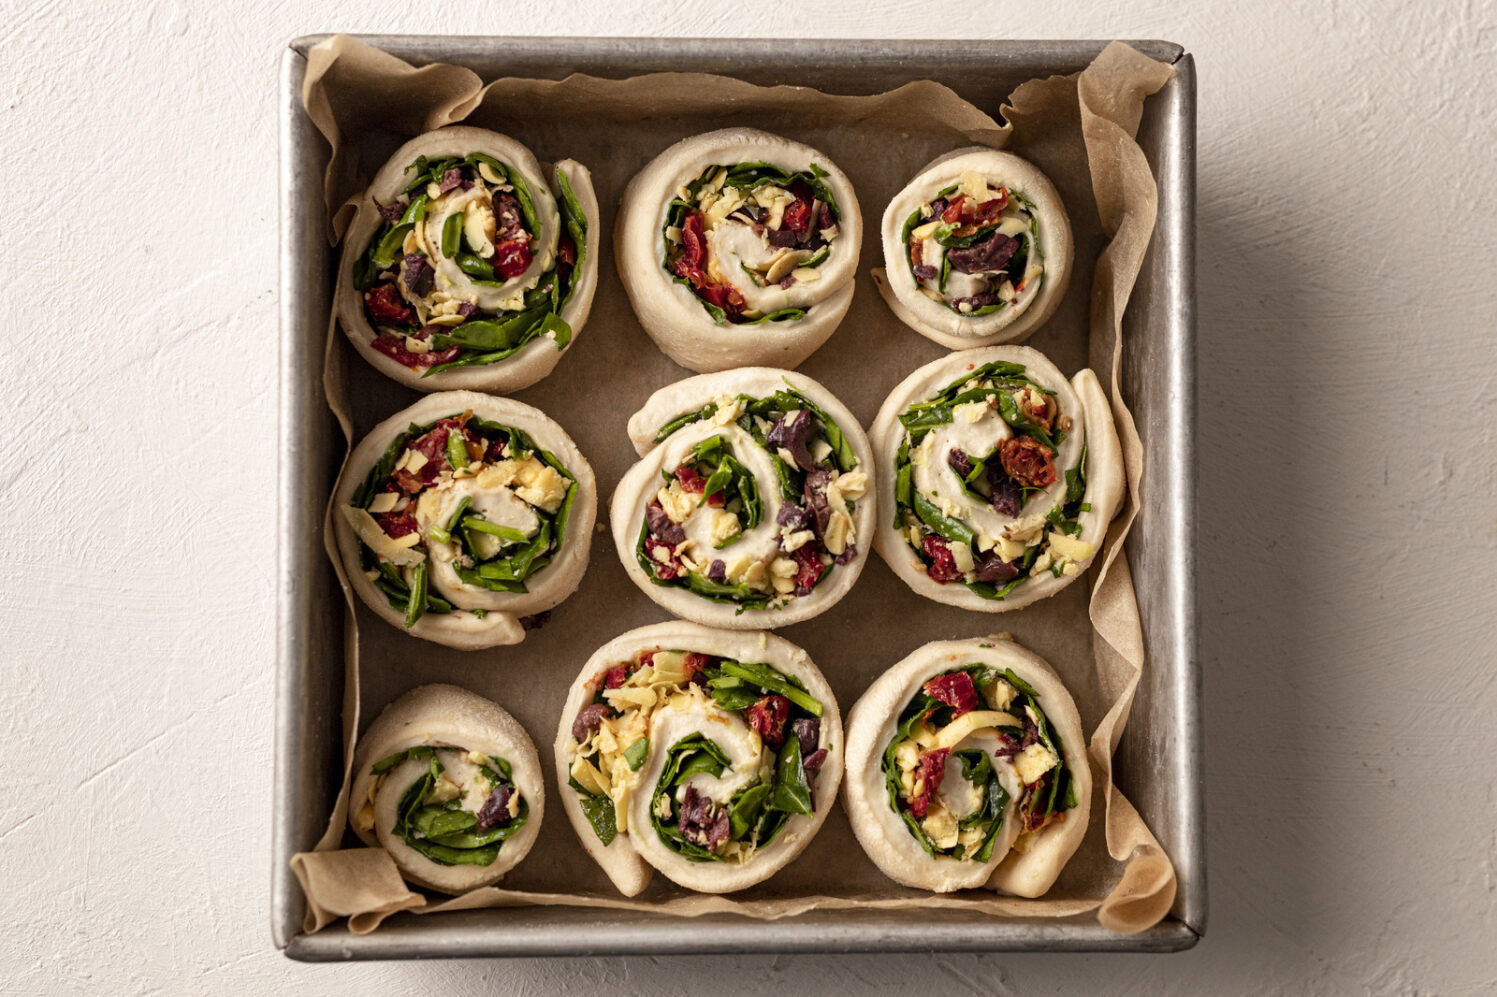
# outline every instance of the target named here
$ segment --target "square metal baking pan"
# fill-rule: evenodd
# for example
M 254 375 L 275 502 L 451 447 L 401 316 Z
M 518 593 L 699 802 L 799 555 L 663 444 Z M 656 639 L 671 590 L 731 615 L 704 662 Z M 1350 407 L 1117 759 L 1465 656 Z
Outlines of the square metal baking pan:
M 1150 824 L 1175 863 L 1180 887 L 1172 914 L 1152 929 L 1130 937 L 1107 932 L 1090 915 L 1062 920 L 1001 918 L 950 911 L 923 912 L 825 911 L 769 922 L 728 915 L 693 919 L 696 930 L 683 932 L 669 917 L 584 908 L 521 908 L 396 917 L 370 935 L 354 936 L 341 923 L 312 936 L 300 935 L 304 901 L 288 864 L 291 854 L 312 847 L 324 828 L 341 773 L 340 722 L 344 660 L 342 597 L 322 545 L 322 515 L 343 451 L 343 438 L 322 394 L 321 366 L 335 259 L 327 243 L 321 182 L 329 148 L 300 107 L 307 50 L 327 36 L 308 36 L 291 42 L 281 66 L 281 276 L 278 657 L 271 926 L 276 946 L 298 960 L 712 952 L 1000 951 L 1021 950 L 1176 951 L 1194 945 L 1205 924 L 1204 832 L 1195 589 L 1195 346 L 1194 327 L 1195 83 L 1193 61 L 1179 46 L 1159 41 L 1132 42 L 1143 53 L 1175 64 L 1175 78 L 1147 102 L 1139 138 L 1159 181 L 1160 205 L 1157 230 L 1125 319 L 1124 388 L 1143 438 L 1147 472 L 1143 509 L 1127 544 L 1150 656 L 1117 757 L 1118 783 Z M 558 79 L 576 71 L 614 79 L 660 70 L 713 72 L 761 84 L 795 83 L 843 94 L 877 93 L 920 78 L 939 81 L 993 115 L 1015 85 L 1029 78 L 1080 71 L 1102 50 L 1103 42 L 752 41 L 722 40 L 364 36 L 360 39 L 416 65 L 440 61 L 468 66 L 486 80 L 502 75 Z

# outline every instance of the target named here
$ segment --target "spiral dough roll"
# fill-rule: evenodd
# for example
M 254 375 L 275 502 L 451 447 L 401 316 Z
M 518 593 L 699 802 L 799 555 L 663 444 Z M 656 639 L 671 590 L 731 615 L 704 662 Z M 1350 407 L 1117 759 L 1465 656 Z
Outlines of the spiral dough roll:
M 1050 596 L 1080 577 L 1097 554 L 1124 494 L 1124 463 L 1109 404 L 1093 372 L 1084 369 L 1068 381 L 1050 361 L 1033 348 L 1010 346 L 958 352 L 918 369 L 892 390 L 879 412 L 871 434 L 879 458 L 878 495 L 890 512 L 879 519 L 876 543 L 880 555 L 910 588 L 932 600 L 982 612 L 1005 612 Z
M 377 174 L 362 197 L 344 243 L 336 308 L 340 324 L 360 354 L 384 374 L 422 392 L 463 388 L 502 393 L 517 391 L 547 376 L 587 321 L 597 283 L 599 210 L 588 169 L 568 159 L 546 172 L 527 148 L 505 135 L 472 126 L 450 126 L 416 137 L 397 150 Z
M 350 455 L 334 498 L 334 526 L 345 574 L 363 601 L 382 618 L 416 636 L 456 648 L 475 649 L 521 642 L 529 617 L 555 607 L 578 587 L 587 565 L 597 500 L 593 470 L 564 430 L 541 411 L 518 401 L 456 390 L 432 395 L 377 425 Z
M 794 368 L 833 334 L 851 303 L 860 250 L 861 220 L 857 198 L 847 177 L 826 156 L 809 147 L 754 129 L 732 128 L 688 138 L 665 150 L 632 180 L 623 196 L 616 231 L 616 264 L 639 322 L 660 348 L 676 362 L 699 373 L 760 364 Z
M 657 391 L 629 421 L 629 435 L 642 459 L 623 476 L 611 500 L 611 524 L 617 551 L 631 579 L 653 600 L 679 617 L 736 630 L 783 626 L 819 615 L 840 600 L 854 585 L 866 560 L 876 521 L 871 452 L 857 419 L 823 386 L 802 374 L 770 368 L 743 368 L 687 379 Z
M 1037 897 L 1048 891 L 1085 835 L 1090 808 L 1092 780 L 1079 715 L 1071 697 L 1047 662 L 1004 637 L 936 642 L 921 647 L 879 677 L 849 712 L 845 804 L 854 832 L 865 851 L 887 876 L 905 885 L 938 892 L 983 887 L 1018 896 Z
M 803 650 L 772 634 L 719 631 L 691 623 L 669 622 L 631 630 L 602 647 L 590 658 L 569 693 L 554 746 L 560 791 L 567 814 L 585 847 L 623 895 L 637 895 L 657 869 L 679 886 L 705 893 L 726 893 L 752 886 L 775 874 L 803 850 L 825 820 L 843 773 L 843 737 L 837 703 L 822 675 Z
M 1073 242 L 1068 217 L 1054 185 L 1035 166 L 1015 155 L 979 146 L 950 153 L 928 164 L 890 203 L 881 222 L 885 269 L 877 278 L 882 295 L 896 315 L 915 331 L 953 350 L 1023 341 L 1056 311 L 1068 284 L 1073 256 Z
M 537 837 L 544 811 L 544 779 L 535 747 L 521 726 L 501 707 L 471 692 L 451 685 L 432 684 L 412 689 L 389 704 L 360 739 L 356 753 L 350 803 L 350 825 L 365 844 L 386 849 L 407 881 L 454 895 L 495 882 L 524 858 Z

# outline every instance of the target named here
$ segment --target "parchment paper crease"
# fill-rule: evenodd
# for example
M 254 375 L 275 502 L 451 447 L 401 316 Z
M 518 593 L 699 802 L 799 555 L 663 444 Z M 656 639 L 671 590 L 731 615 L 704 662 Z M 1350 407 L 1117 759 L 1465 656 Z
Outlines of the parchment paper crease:
M 1175 871 L 1153 833 L 1112 781 L 1112 762 L 1145 662 L 1142 630 L 1123 543 L 1137 513 L 1143 471 L 1140 438 L 1119 390 L 1121 319 L 1154 228 L 1158 188 L 1135 138 L 1144 100 L 1170 80 L 1171 68 L 1114 42 L 1082 74 L 1029 81 L 1012 92 L 1000 123 L 944 86 L 923 80 L 874 96 L 835 96 L 791 86 L 764 87 L 718 76 L 670 73 L 614 81 L 576 75 L 560 81 L 505 78 L 486 85 L 466 68 L 436 64 L 419 68 L 341 35 L 310 51 L 303 98 L 308 114 L 333 148 L 324 179 L 330 241 L 345 231 L 354 197 L 385 155 L 411 135 L 460 120 L 513 134 L 545 160 L 572 156 L 592 168 L 605 216 L 602 246 L 611 246 L 611 216 L 624 183 L 655 153 L 682 136 L 736 123 L 765 128 L 820 148 L 847 170 L 874 225 L 865 226 L 865 260 L 880 263 L 877 219 L 888 199 L 933 155 L 972 143 L 1009 148 L 1037 163 L 1060 187 L 1077 234 L 1077 271 L 1060 312 L 1029 341 L 1069 372 L 1089 363 L 1109 387 L 1127 466 L 1129 500 L 1109 532 L 1104 557 L 1093 567 L 1090 603 L 1079 586 L 1004 618 L 1001 625 L 1056 666 L 1092 728 L 1090 751 L 1101 801 L 1081 849 L 1047 898 L 1026 900 L 975 892 L 933 897 L 886 881 L 856 846 L 844 815 L 835 811 L 807 853 L 768 883 L 733 896 L 699 896 L 657 880 L 637 899 L 614 894 L 564 822 L 553 815 L 530 857 L 500 886 L 431 901 L 407 887 L 382 849 L 345 848 L 349 771 L 361 717 L 421 681 L 451 681 L 492 698 L 516 715 L 539 744 L 552 738 L 566 687 L 591 651 L 622 630 L 663 616 L 626 579 L 601 531 L 583 588 L 519 649 L 455 653 L 405 636 L 354 605 L 347 586 L 343 781 L 323 838 L 291 861 L 309 902 L 304 929 L 311 933 L 344 916 L 353 932 L 371 931 L 393 912 L 560 905 L 690 916 L 727 913 L 768 920 L 820 909 L 957 909 L 999 916 L 1058 918 L 1090 913 L 1119 933 L 1143 930 L 1165 917 L 1175 897 Z M 520 395 L 564 424 L 594 465 L 604 496 L 633 458 L 623 427 L 628 415 L 653 390 L 685 375 L 650 344 L 631 316 L 609 259 L 587 337 L 543 383 Z M 881 564 L 870 565 L 851 596 L 826 616 L 780 632 L 809 650 L 844 702 L 851 703 L 875 675 L 927 640 L 985 634 L 995 620 L 919 600 Z M 865 275 L 843 327 L 801 369 L 829 385 L 867 425 L 888 389 L 914 367 L 945 352 L 904 327 L 889 313 Z M 323 376 L 329 403 L 350 441 L 412 398 L 361 362 L 330 321 Z

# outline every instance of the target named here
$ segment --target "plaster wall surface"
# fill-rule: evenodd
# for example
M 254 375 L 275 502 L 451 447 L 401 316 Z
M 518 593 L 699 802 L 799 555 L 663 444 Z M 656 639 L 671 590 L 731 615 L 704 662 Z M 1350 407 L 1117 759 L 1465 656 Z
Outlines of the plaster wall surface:
M 672 0 L 376 6 L 354 0 L 124 3 L 5 2 L 0 20 L 0 170 L 10 190 L 1 220 L 8 301 L 0 351 L 7 375 L 0 397 L 0 700 L 7 760 L 0 781 L 0 992 L 15 993 L 664 993 L 707 980 L 712 991 L 1025 993 L 1482 994 L 1497 991 L 1497 669 L 1497 340 L 1497 197 L 1491 143 L 1497 125 L 1497 4 L 1134 2 L 913 4 L 894 0 L 826 0 L 808 8 Z M 1200 75 L 1199 200 L 1202 592 L 1211 920 L 1205 941 L 1185 955 L 655 958 L 301 966 L 273 950 L 267 925 L 273 668 L 277 287 L 277 63 L 288 38 L 322 30 L 429 33 L 1170 38 L 1194 53 Z

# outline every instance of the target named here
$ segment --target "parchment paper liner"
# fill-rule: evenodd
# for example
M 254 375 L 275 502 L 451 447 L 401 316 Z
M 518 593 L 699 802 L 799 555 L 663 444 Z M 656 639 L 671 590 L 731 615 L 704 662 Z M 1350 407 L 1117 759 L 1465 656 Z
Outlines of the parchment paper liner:
M 1103 814 L 1049 896 L 1029 901 L 981 892 L 936 896 L 898 887 L 883 878 L 855 845 L 844 815 L 836 811 L 806 854 L 765 885 L 728 897 L 694 895 L 655 883 L 637 900 L 615 895 L 565 825 L 552 819 L 533 852 L 509 877 L 515 888 L 488 887 L 433 904 L 407 888 L 382 849 L 345 848 L 349 766 L 360 721 L 361 677 L 375 708 L 418 681 L 452 680 L 493 698 L 542 735 L 553 728 L 566 685 L 583 659 L 612 635 L 661 615 L 623 576 L 611 551 L 594 551 L 588 582 L 521 651 L 473 652 L 458 660 L 372 620 L 361 634 L 345 578 L 346 666 L 343 781 L 326 831 L 314 848 L 291 859 L 309 901 L 304 930 L 313 932 L 344 915 L 355 933 L 373 930 L 390 913 L 560 904 L 688 916 L 725 912 L 769 920 L 819 909 L 956 909 L 1016 917 L 1067 917 L 1093 911 L 1104 926 L 1123 933 L 1144 930 L 1168 913 L 1177 888 L 1172 864 L 1138 813 L 1112 783 L 1112 762 L 1144 665 L 1143 636 L 1123 542 L 1137 513 L 1143 451 L 1133 419 L 1119 392 L 1120 322 L 1155 225 L 1158 187 L 1135 139 L 1144 99 L 1168 82 L 1173 69 L 1114 42 L 1081 74 L 1028 81 L 1012 92 L 1001 124 L 942 85 L 921 80 L 875 96 L 834 96 L 795 86 L 764 87 L 706 74 L 655 74 L 618 81 L 575 75 L 564 80 L 500 79 L 486 86 L 467 68 L 438 64 L 419 68 L 341 35 L 309 52 L 303 104 L 334 150 L 324 181 L 331 242 L 341 236 L 368 173 L 401 139 L 460 119 L 515 134 L 543 159 L 576 158 L 594 170 L 606 227 L 617 197 L 632 173 L 677 137 L 734 123 L 752 124 L 822 148 L 845 166 L 872 218 L 918 167 L 943 150 L 974 143 L 1007 147 L 1035 161 L 1060 187 L 1077 234 L 1077 271 L 1062 309 L 1030 341 L 1069 373 L 1089 363 L 1109 387 L 1127 466 L 1129 499 L 1109 532 L 1105 554 L 1091 569 L 1090 629 L 1076 626 L 1083 610 L 1081 585 L 1005 619 L 1003 625 L 1057 666 L 1087 719 L 1098 718 L 1089 743 Z M 599 301 L 581 358 L 570 355 L 525 399 L 564 423 L 598 470 L 601 489 L 633 460 L 623 423 L 650 391 L 681 376 L 633 323 L 612 267 L 604 263 Z M 870 568 L 838 611 L 783 632 L 813 653 L 837 691 L 851 703 L 870 678 L 914 646 L 936 638 L 976 636 L 991 627 L 990 618 L 934 605 L 908 592 L 884 567 Z M 865 283 L 841 329 L 802 369 L 828 384 L 867 424 L 887 390 L 912 368 L 944 352 L 899 324 Z M 348 439 L 403 403 L 401 394 L 354 355 L 330 320 L 323 377 L 328 400 Z M 865 260 L 878 260 L 877 224 L 865 226 Z M 602 400 L 582 375 L 591 372 L 611 388 Z M 628 589 L 627 603 L 598 602 L 601 593 Z M 1079 293 L 1092 269 L 1090 317 Z M 382 665 L 361 676 L 360 650 Z M 588 603 L 620 606 L 614 615 L 587 612 Z M 562 409 L 587 397 L 581 416 Z M 578 888 L 556 892 L 557 879 Z

